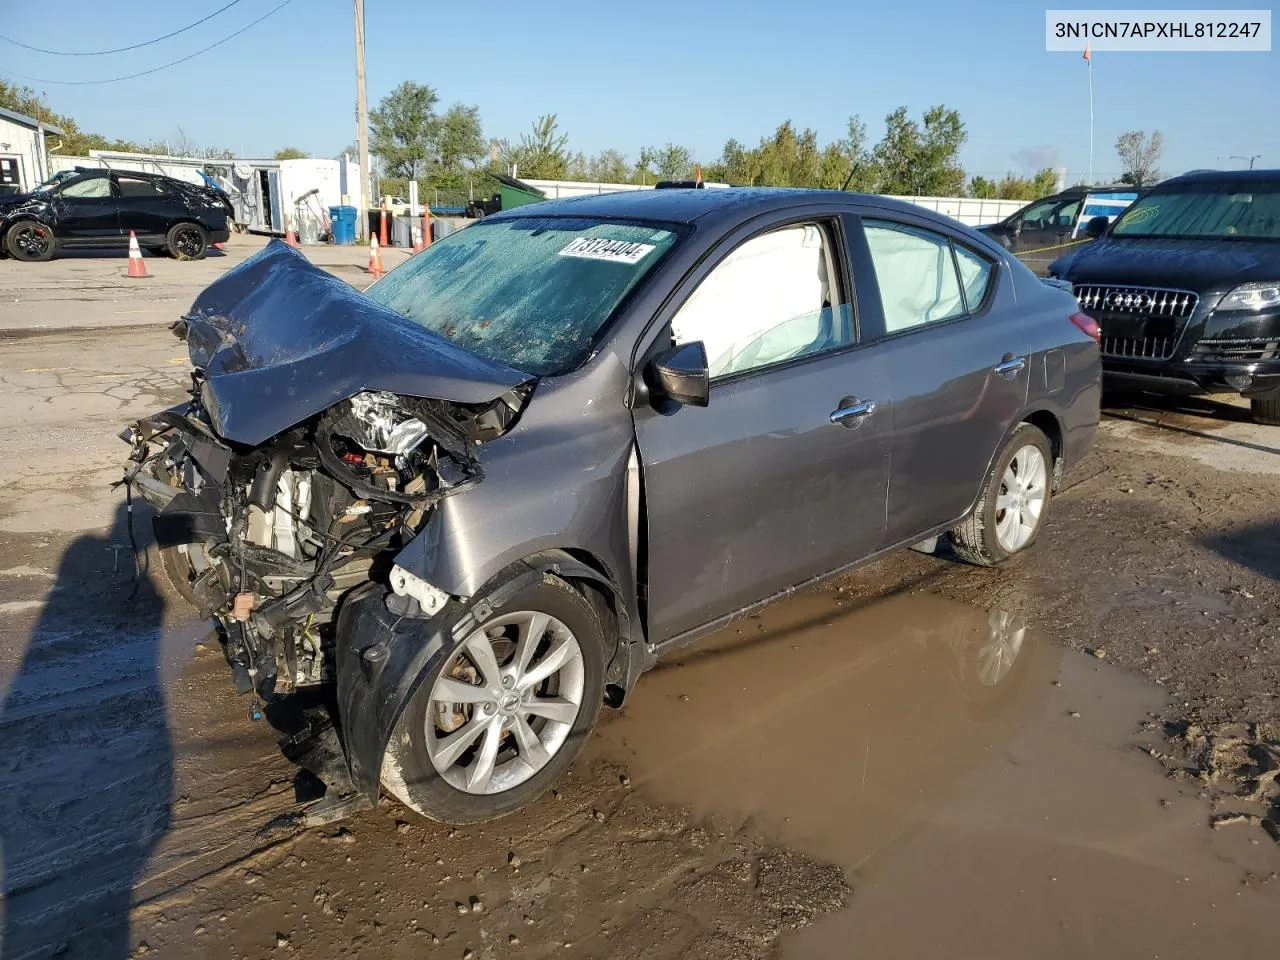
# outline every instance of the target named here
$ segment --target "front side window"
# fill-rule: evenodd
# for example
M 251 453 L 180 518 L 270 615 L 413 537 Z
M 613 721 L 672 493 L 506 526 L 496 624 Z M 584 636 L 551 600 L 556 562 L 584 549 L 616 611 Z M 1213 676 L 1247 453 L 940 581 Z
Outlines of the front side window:
M 826 228 L 817 224 L 799 224 L 778 229 L 745 241 L 717 264 L 680 308 L 671 323 L 674 343 L 703 342 L 712 378 L 730 376 L 849 345 L 854 341 L 851 309 L 841 296 L 834 276 L 832 246 Z
M 1111 237 L 1159 237 L 1243 239 L 1280 239 L 1280 182 L 1255 181 L 1245 181 L 1192 183 L 1179 185 L 1147 194 L 1127 209 L 1112 228 Z
M 1021 223 L 1024 228 L 1040 228 L 1043 221 L 1049 218 L 1054 208 L 1060 201 L 1053 199 L 1048 199 L 1036 203 L 1025 209 L 1020 215 Z
M 679 239 L 678 227 L 559 216 L 483 220 L 438 241 L 370 287 L 367 296 L 428 329 L 481 356 L 533 375 L 546 376 L 569 372 L 583 361 L 624 299 L 660 261 Z
M 879 286 L 887 333 L 892 334 L 963 315 L 966 308 L 956 267 L 947 237 L 901 224 L 864 220 L 865 233 Z
M 60 196 L 70 199 L 106 198 L 111 196 L 110 182 L 105 175 L 94 175 L 69 183 L 60 190 Z

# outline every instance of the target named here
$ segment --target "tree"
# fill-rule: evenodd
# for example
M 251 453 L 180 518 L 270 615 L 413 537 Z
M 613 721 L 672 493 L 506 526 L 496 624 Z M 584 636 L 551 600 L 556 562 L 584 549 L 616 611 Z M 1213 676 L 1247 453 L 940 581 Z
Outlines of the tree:
M 1143 131 L 1135 130 L 1121 134 L 1115 145 L 1124 168 L 1123 182 L 1139 187 L 1150 185 L 1159 179 L 1159 172 L 1156 166 L 1163 151 L 1163 138 L 1160 131 L 1154 131 L 1148 139 Z
M 434 109 L 440 100 L 434 90 L 428 86 L 405 81 L 380 100 L 378 108 L 370 113 L 370 150 L 382 160 L 384 173 L 389 177 L 418 178 L 426 173 L 428 162 L 435 154 L 441 121 Z
M 568 135 L 560 131 L 555 113 L 541 116 L 532 124 L 530 133 L 522 135 L 520 143 L 513 147 L 506 143 L 503 153 L 508 166 L 515 165 L 517 176 L 535 179 L 562 179 L 567 175 L 571 157 L 567 151 Z
M 982 199 L 997 199 L 999 195 L 999 188 L 996 183 L 980 175 L 976 175 L 970 181 L 967 193 L 970 197 Z
M 276 151 L 274 155 L 274 159 L 279 160 L 302 159 L 308 158 L 310 155 L 296 147 L 286 147 Z
M 631 179 L 632 173 L 624 155 L 620 151 L 613 149 L 607 149 L 588 159 L 585 165 L 585 179 L 595 182 L 616 183 L 626 183 Z
M 663 180 L 682 179 L 689 177 L 692 172 L 693 160 L 691 151 L 686 147 L 669 142 L 661 148 L 647 147 L 640 151 L 641 162 L 647 169 L 652 168 L 657 179 Z
M 872 160 L 879 173 L 878 191 L 887 194 L 949 196 L 958 195 L 964 188 L 964 172 L 958 161 L 959 152 L 968 137 L 958 113 L 939 104 L 924 112 L 923 127 L 907 117 L 907 108 L 900 107 L 886 117 L 886 134 L 872 152 Z
M 455 104 L 444 114 L 439 123 L 435 155 L 432 162 L 432 179 L 443 181 L 455 181 L 463 177 L 469 167 L 474 168 L 485 158 L 487 151 L 477 107 Z

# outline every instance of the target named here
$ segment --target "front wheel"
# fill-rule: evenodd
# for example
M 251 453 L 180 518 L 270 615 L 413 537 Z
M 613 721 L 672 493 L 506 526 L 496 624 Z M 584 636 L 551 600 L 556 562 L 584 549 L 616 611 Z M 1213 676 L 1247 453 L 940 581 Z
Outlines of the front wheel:
M 5 245 L 11 256 L 18 260 L 29 262 L 44 262 L 52 259 L 55 248 L 55 240 L 51 229 L 45 225 L 35 221 L 26 220 L 18 222 L 11 226 L 5 238 Z
M 950 531 L 949 536 L 953 548 L 963 560 L 981 566 L 997 566 L 1031 546 L 1039 534 L 1051 496 L 1052 453 L 1050 443 L 1043 432 L 1031 424 L 1021 423 L 1004 443 L 994 461 L 975 509 L 969 517 Z
M 1280 388 L 1269 392 L 1250 398 L 1252 419 L 1258 424 L 1276 426 L 1280 426 Z
M 457 824 L 485 821 L 516 810 L 542 794 L 570 765 L 596 722 L 603 697 L 604 635 L 597 613 L 583 596 L 562 580 L 548 577 L 503 602 L 502 608 L 453 646 L 437 655 L 394 732 L 382 768 L 382 786 L 407 806 L 429 819 Z
M 208 235 L 204 228 L 195 223 L 178 223 L 169 230 L 166 239 L 166 248 L 176 260 L 199 260 L 205 257 L 208 246 Z

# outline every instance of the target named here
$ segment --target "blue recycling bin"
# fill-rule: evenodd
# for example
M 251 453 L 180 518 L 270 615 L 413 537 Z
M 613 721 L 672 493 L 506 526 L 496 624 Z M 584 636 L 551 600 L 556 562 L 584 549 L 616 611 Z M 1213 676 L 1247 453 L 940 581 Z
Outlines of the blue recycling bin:
M 329 208 L 329 212 L 335 243 L 339 245 L 354 245 L 356 238 L 356 231 L 357 209 L 352 206 L 335 206 Z

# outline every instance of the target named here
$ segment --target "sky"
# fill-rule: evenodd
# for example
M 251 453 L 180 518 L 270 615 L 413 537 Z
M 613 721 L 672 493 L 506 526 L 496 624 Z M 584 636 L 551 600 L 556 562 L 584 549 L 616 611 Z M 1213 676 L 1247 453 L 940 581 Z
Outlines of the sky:
M 540 114 L 555 113 L 575 152 L 618 148 L 632 160 L 645 145 L 683 144 L 705 163 L 716 158 L 727 138 L 753 145 L 785 119 L 816 130 L 822 143 L 842 136 L 851 114 L 864 120 L 872 143 L 883 134 L 883 116 L 904 104 L 915 118 L 939 102 L 959 111 L 969 135 L 961 157 L 968 173 L 990 176 L 1065 165 L 1070 181 L 1084 176 L 1089 165 L 1088 67 L 1079 54 L 1045 52 L 1045 6 L 1010 0 L 980 4 L 918 0 L 869 5 L 837 0 L 658 0 L 622 5 L 586 0 L 518 4 L 366 0 L 367 82 L 369 107 L 406 79 L 434 87 L 444 106 L 457 102 L 478 106 L 486 137 L 517 139 Z M 204 48 L 261 17 L 281 0 L 244 0 L 188 32 L 138 50 L 104 56 L 52 56 L 0 41 L 0 76 L 44 92 L 55 111 L 73 116 L 83 129 L 136 141 L 173 138 L 179 129 L 198 144 L 228 148 L 243 156 L 263 156 L 290 145 L 320 156 L 333 156 L 355 140 L 354 28 L 352 0 L 293 0 L 239 36 L 187 62 L 134 80 L 86 85 L 46 82 L 99 80 L 151 69 Z M 1165 140 L 1163 172 L 1242 165 L 1230 156 L 1259 154 L 1258 167 L 1280 167 L 1280 130 L 1273 101 L 1280 88 L 1280 52 L 1263 53 L 1093 53 L 1095 180 L 1120 175 L 1114 140 L 1127 129 L 1161 130 Z M 143 42 L 181 28 L 227 4 L 228 0 L 59 1 L 52 5 L 0 0 L 0 35 L 60 52 L 101 50 Z M 1198 2 L 1198 8 L 1249 6 Z

